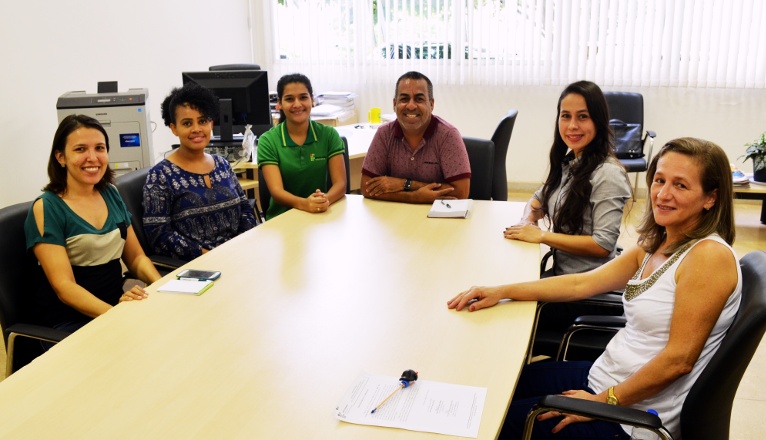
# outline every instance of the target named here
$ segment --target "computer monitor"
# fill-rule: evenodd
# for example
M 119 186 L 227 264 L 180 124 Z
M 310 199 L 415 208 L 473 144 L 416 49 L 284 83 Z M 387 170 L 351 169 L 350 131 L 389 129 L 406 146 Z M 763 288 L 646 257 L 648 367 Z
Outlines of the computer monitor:
M 267 72 L 263 70 L 232 70 L 228 71 L 214 71 L 182 72 L 182 83 L 193 82 L 209 89 L 220 99 L 221 111 L 218 119 L 214 121 L 214 135 L 219 136 L 221 141 L 225 142 L 234 140 L 233 133 L 244 133 L 246 124 L 252 125 L 251 130 L 256 136 L 260 136 L 273 126 L 272 121 L 269 98 L 269 92 Z

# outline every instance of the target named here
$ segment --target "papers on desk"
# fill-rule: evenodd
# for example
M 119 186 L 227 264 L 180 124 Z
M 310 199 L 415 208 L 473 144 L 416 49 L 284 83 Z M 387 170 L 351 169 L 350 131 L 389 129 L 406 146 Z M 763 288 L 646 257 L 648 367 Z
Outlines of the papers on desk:
M 209 289 L 215 283 L 211 280 L 196 280 L 183 279 L 179 280 L 172 280 L 159 287 L 157 292 L 176 293 L 180 293 L 200 295 Z
M 434 201 L 427 217 L 436 218 L 464 218 L 468 217 L 474 200 L 468 199 L 453 200 L 445 199 L 439 199 Z
M 336 409 L 336 415 L 339 420 L 349 423 L 396 428 L 458 436 L 476 438 L 479 430 L 487 389 L 476 387 L 433 382 L 420 379 L 407 388 L 401 389 L 372 415 L 370 411 L 400 385 L 397 377 L 373 375 L 362 372 L 343 397 Z

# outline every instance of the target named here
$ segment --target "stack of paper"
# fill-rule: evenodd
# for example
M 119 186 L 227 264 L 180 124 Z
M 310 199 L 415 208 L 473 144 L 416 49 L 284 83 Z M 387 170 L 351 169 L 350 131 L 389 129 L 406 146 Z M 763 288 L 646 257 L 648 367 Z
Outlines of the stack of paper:
M 730 163 L 730 167 L 732 174 L 733 184 L 734 188 L 745 188 L 749 187 L 750 179 L 741 171 L 733 164 Z
M 351 92 L 335 92 L 331 91 L 318 94 L 316 100 L 318 105 L 312 109 L 311 115 L 314 117 L 337 117 L 340 119 L 345 119 L 353 116 L 355 112 L 355 102 L 356 94 Z

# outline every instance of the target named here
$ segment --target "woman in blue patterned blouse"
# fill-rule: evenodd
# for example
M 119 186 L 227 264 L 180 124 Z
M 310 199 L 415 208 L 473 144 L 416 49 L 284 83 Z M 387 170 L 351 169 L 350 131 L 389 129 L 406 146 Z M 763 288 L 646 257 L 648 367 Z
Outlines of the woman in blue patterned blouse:
M 184 260 L 191 260 L 255 226 L 256 222 L 253 210 L 231 167 L 224 157 L 205 153 L 204 148 L 209 144 L 214 120 L 218 113 L 217 97 L 209 90 L 193 83 L 188 83 L 181 88 L 174 88 L 162 103 L 162 116 L 165 123 L 179 139 L 180 146 L 149 171 L 144 187 L 144 229 L 153 252 Z

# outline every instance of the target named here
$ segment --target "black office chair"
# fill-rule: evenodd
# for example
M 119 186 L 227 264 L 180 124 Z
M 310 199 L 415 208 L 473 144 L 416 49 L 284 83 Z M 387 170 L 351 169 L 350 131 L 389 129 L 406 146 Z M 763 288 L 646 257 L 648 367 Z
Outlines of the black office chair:
M 6 366 L 6 377 L 44 352 L 39 341 L 56 343 L 64 339 L 70 333 L 34 324 L 33 290 L 40 279 L 45 276 L 32 253 L 27 251 L 24 229 L 24 223 L 33 202 L 26 202 L 6 207 L 0 210 L 0 248 L 0 328 L 2 326 L 7 355 Z
M 651 160 L 654 141 L 656 134 L 653 130 L 644 130 L 644 117 L 643 98 L 641 94 L 628 92 L 604 92 L 610 115 L 610 125 L 615 135 L 615 153 L 617 157 L 629 173 L 636 173 L 634 188 L 634 200 L 637 190 L 639 173 L 646 171 Z M 648 140 L 648 151 L 646 148 Z
M 494 159 L 492 193 L 492 199 L 495 200 L 507 201 L 508 197 L 506 162 L 506 158 L 510 140 L 518 112 L 516 109 L 510 109 L 500 122 L 497 127 L 491 138 L 495 146 Z
M 174 258 L 161 255 L 155 254 L 148 242 L 143 226 L 143 216 L 144 212 L 143 203 L 143 187 L 150 168 L 144 168 L 121 175 L 116 178 L 115 184 L 128 210 L 132 215 L 132 226 L 139 243 L 147 256 L 151 259 L 155 266 L 160 272 L 165 274 L 181 266 L 187 262 Z
M 260 65 L 256 64 L 226 64 L 222 65 L 209 66 L 209 71 L 216 71 L 237 70 L 261 70 Z
M 266 220 L 265 215 L 271 200 L 271 196 L 261 169 L 259 166 L 258 171 L 258 180 L 259 200 L 261 211 L 261 216 L 262 222 Z M 340 136 L 344 144 L 344 157 L 346 180 L 346 194 L 351 194 L 349 155 L 348 139 L 344 136 Z M 331 178 L 328 171 L 327 176 L 327 184 L 328 188 L 332 186 Z
M 471 168 L 470 189 L 469 198 L 476 200 L 491 200 L 493 187 L 493 170 L 495 165 L 494 154 L 495 147 L 493 141 L 489 140 L 471 137 L 463 137 L 468 155 Z
M 538 302 L 528 351 L 527 362 L 531 362 L 533 357 L 540 355 L 567 361 L 567 355 L 573 360 L 595 360 L 613 335 L 614 331 L 610 332 L 600 328 L 594 330 L 591 327 L 600 323 L 612 322 L 612 318 L 620 319 L 623 313 L 622 292 L 606 292 L 586 299 L 570 303 L 570 308 L 580 307 L 593 313 L 602 313 L 598 315 L 592 315 L 576 316 L 575 312 L 571 318 L 572 325 L 566 328 L 560 326 L 555 328 L 539 328 L 539 320 L 543 310 L 549 303 L 543 302 Z M 552 250 L 545 254 L 541 261 L 540 270 L 541 277 L 548 268 L 549 263 L 555 254 Z M 565 348 L 563 342 L 566 338 L 568 344 Z M 562 326 L 566 326 L 567 322 L 562 322 Z M 617 253 L 621 253 L 619 246 Z
M 766 251 L 751 251 L 740 260 L 743 279 L 742 297 L 738 312 L 721 345 L 692 387 L 683 404 L 680 421 L 681 435 L 686 440 L 709 439 L 729 439 L 730 421 L 733 402 L 739 384 L 766 330 Z M 652 429 L 661 434 L 665 438 L 671 438 L 664 429 L 659 418 L 640 410 L 561 396 L 545 396 L 528 415 L 525 428 L 525 439 L 531 438 L 532 430 L 537 415 L 546 411 L 557 411 Z

